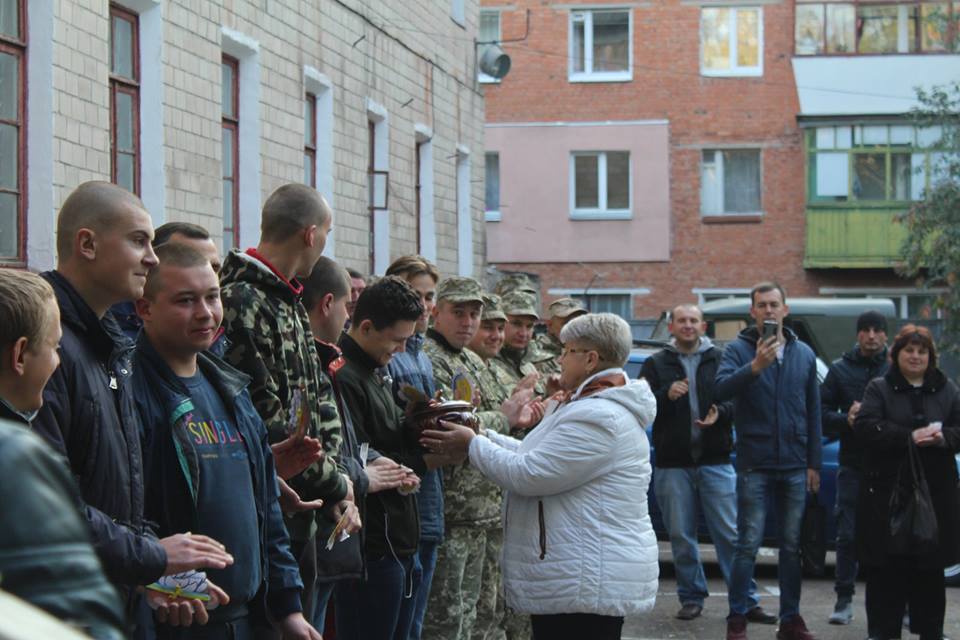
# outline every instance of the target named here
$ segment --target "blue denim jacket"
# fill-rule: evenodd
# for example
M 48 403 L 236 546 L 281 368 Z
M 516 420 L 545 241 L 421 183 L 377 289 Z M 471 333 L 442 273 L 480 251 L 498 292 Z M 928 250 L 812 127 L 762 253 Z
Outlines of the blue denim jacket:
M 415 334 L 407 340 L 404 352 L 396 354 L 391 360 L 388 366 L 395 400 L 402 409 L 406 404 L 406 400 L 400 393 L 400 389 L 406 385 L 412 386 L 431 398 L 435 392 L 432 364 L 422 349 L 424 340 L 424 334 Z M 421 486 L 418 495 L 418 505 L 420 513 L 420 540 L 442 542 L 444 531 L 444 510 L 442 477 L 438 469 L 428 470 L 421 480 Z
M 733 417 L 736 435 L 736 466 L 737 470 L 756 469 L 779 470 L 804 469 L 820 469 L 822 454 L 820 397 L 815 354 L 791 330 L 784 328 L 785 343 L 782 361 L 776 361 L 755 377 L 751 370 L 751 363 L 755 355 L 758 332 L 755 326 L 743 330 L 726 348 L 716 375 L 715 398 L 720 401 L 732 399 L 734 403 Z
M 147 515 L 157 523 L 161 537 L 197 529 L 198 518 L 196 508 L 199 474 L 197 455 L 184 426 L 184 416 L 194 408 L 187 389 L 158 354 L 145 335 L 140 333 L 135 354 L 133 380 L 138 410 L 145 429 L 144 459 Z M 301 610 L 300 595 L 303 587 L 297 563 L 291 554 L 288 536 L 280 509 L 274 463 L 265 428 L 251 401 L 248 391 L 249 377 L 207 352 L 198 355 L 198 364 L 233 414 L 247 449 L 254 486 L 260 537 L 260 558 L 236 558 L 238 562 L 260 561 L 264 584 L 251 610 L 258 619 L 268 610 L 275 620 Z

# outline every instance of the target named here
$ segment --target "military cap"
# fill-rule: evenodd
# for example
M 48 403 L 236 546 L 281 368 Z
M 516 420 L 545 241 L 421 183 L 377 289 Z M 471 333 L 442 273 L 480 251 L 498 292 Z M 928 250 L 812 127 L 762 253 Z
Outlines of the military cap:
M 496 285 L 495 293 L 502 296 L 511 291 L 520 291 L 532 294 L 536 296 L 538 292 L 530 277 L 522 273 L 511 273 L 503 277 Z
M 551 303 L 548 308 L 548 317 L 551 318 L 557 317 L 562 318 L 567 318 L 573 315 L 581 315 L 589 312 L 577 301 L 568 297 L 564 297 L 556 300 Z
M 536 309 L 536 302 L 535 297 L 528 293 L 514 290 L 507 293 L 501 298 L 501 307 L 504 313 L 508 315 L 521 316 L 530 316 L 539 319 L 539 315 Z
M 483 293 L 483 308 L 481 320 L 506 320 L 506 316 L 501 307 L 501 298 L 495 294 Z
M 454 303 L 471 302 L 483 303 L 482 288 L 478 281 L 472 278 L 453 276 L 445 279 L 439 283 L 436 293 L 437 302 L 445 300 Z

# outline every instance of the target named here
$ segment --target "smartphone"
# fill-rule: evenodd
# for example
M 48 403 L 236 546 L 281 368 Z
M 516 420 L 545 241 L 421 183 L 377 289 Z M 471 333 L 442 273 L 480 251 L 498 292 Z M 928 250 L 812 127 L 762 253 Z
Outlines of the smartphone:
M 763 325 L 763 340 L 765 341 L 772 337 L 776 337 L 778 333 L 779 324 L 775 321 L 771 320 L 764 320 Z

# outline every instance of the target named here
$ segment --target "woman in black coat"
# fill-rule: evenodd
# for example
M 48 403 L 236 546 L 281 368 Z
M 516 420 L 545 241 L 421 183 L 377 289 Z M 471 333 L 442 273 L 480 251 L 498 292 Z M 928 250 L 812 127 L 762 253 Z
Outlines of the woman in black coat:
M 928 329 L 910 324 L 900 330 L 891 349 L 891 367 L 886 375 L 869 383 L 853 429 L 866 449 L 857 513 L 858 555 L 866 571 L 866 604 L 870 637 L 885 640 L 900 637 L 904 606 L 909 603 L 913 633 L 920 633 L 920 640 L 941 640 L 945 608 L 943 568 L 960 560 L 960 506 L 958 502 L 958 475 L 954 455 L 960 448 L 960 389 L 936 367 L 936 349 Z M 896 485 L 899 468 L 908 461 L 908 438 L 912 438 L 918 448 L 938 523 L 940 544 L 937 550 L 921 554 L 899 555 L 889 552 L 890 497 Z

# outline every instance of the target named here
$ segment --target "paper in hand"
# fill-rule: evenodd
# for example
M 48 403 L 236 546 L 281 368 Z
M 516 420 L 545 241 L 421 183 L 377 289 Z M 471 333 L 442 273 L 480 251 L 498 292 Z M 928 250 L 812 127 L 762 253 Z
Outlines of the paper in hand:
M 337 523 L 327 540 L 326 545 L 326 550 L 331 550 L 336 542 L 341 542 L 349 538 L 349 534 L 345 531 L 348 517 L 348 513 L 345 511 Z
M 302 388 L 298 388 L 293 391 L 287 428 L 287 433 L 294 436 L 296 440 L 304 439 L 306 433 L 309 413 L 304 405 L 304 393 Z
M 206 574 L 201 571 L 190 571 L 164 576 L 145 588 L 167 594 L 171 599 L 180 597 L 181 598 L 194 599 L 206 602 L 210 601 Z

